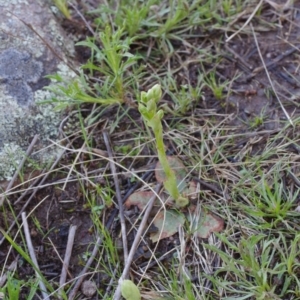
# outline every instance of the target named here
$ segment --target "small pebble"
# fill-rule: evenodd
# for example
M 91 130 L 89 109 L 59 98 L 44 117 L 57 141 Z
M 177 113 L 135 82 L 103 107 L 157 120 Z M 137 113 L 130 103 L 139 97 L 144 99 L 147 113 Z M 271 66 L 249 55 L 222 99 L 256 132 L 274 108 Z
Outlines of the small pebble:
M 93 281 L 87 280 L 83 282 L 81 286 L 81 290 L 84 295 L 89 298 L 93 296 L 96 293 L 97 289 L 96 285 Z

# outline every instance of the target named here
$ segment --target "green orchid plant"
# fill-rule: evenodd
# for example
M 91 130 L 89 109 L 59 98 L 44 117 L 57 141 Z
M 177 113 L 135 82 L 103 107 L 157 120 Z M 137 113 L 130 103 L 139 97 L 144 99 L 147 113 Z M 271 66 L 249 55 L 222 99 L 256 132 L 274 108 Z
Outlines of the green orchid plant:
M 146 125 L 151 128 L 155 136 L 157 152 L 158 152 L 158 157 L 166 176 L 166 180 L 164 182 L 164 186 L 167 191 L 174 200 L 177 207 L 182 207 L 186 206 L 189 202 L 189 200 L 181 195 L 178 188 L 175 174 L 170 166 L 165 150 L 163 139 L 163 134 L 162 119 L 164 114 L 162 110 L 157 108 L 157 104 L 161 98 L 162 94 L 161 86 L 157 84 L 150 89 L 146 92 L 142 92 L 138 107 L 139 111 L 141 114 Z

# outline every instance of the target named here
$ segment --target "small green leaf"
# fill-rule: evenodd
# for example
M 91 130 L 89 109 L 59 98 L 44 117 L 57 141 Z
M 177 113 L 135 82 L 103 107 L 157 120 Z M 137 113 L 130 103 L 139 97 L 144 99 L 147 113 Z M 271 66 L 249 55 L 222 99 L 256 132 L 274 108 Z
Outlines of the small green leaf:
M 67 1 L 65 0 L 54 0 L 54 3 L 56 6 L 63 14 L 67 19 L 70 19 L 71 18 L 70 11 L 68 9 L 67 5 Z
M 163 110 L 159 110 L 156 114 L 157 118 L 160 120 L 162 120 L 164 115 L 164 111 Z
M 145 104 L 148 102 L 147 93 L 143 91 L 141 93 L 141 101 L 144 105 Z
M 158 229 L 158 231 L 152 234 L 150 238 L 152 242 L 156 242 L 160 240 L 171 236 L 178 232 L 178 230 L 179 226 L 183 226 L 185 222 L 185 218 L 184 215 L 172 210 L 167 210 L 166 212 L 160 211 L 156 216 L 153 222 L 153 223 Z
M 162 93 L 161 86 L 159 84 L 155 84 L 149 91 L 148 89 L 147 96 L 148 100 L 151 99 L 152 99 L 157 103 L 160 99 L 162 95 Z
M 130 280 L 123 280 L 121 284 L 121 293 L 123 297 L 127 300 L 141 300 L 141 295 L 139 290 L 137 286 Z

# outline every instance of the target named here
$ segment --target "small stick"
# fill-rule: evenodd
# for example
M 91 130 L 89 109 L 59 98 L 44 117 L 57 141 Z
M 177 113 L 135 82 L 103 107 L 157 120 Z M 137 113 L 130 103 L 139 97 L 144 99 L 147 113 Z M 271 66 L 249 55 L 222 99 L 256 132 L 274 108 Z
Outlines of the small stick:
M 9 233 L 15 225 L 17 221 L 25 210 L 35 195 L 37 191 L 37 188 L 28 199 L 24 205 L 23 205 L 21 210 L 18 214 L 17 216 L 11 224 L 7 231 L 5 232 Z M 1 241 L 0 239 L 0 246 L 1 246 L 5 239 L 5 237 L 3 237 Z
M 64 258 L 62 270 L 60 278 L 59 287 L 62 288 L 64 285 L 66 281 L 68 270 L 68 268 L 71 256 L 73 246 L 74 242 L 75 235 L 77 227 L 76 225 L 72 225 L 69 230 L 68 240 L 65 254 L 65 258 Z M 61 295 L 61 290 L 60 291 L 59 295 L 60 293 Z
M 265 64 L 265 65 L 258 67 L 253 70 L 253 74 L 254 76 L 258 73 L 266 68 L 271 68 L 276 64 L 280 62 L 281 60 L 295 52 L 296 50 L 300 50 L 297 48 L 291 48 L 284 53 L 276 57 L 273 61 L 266 63 Z
M 229 37 L 227 38 L 226 43 L 230 41 L 233 37 L 240 33 L 250 22 L 253 18 L 263 3 L 263 0 L 260 0 L 260 1 L 255 8 L 247 20 L 242 26 L 240 29 L 235 32 Z
M 291 179 L 292 177 L 292 179 L 299 188 L 300 186 L 300 180 L 296 177 L 294 173 L 290 171 L 288 171 L 289 174 L 288 175 Z
M 156 186 L 154 195 L 151 197 L 149 201 L 142 220 L 137 232 L 134 240 L 129 253 L 128 258 L 125 263 L 125 264 L 121 277 L 120 277 L 118 286 L 113 297 L 113 300 L 119 300 L 121 296 L 121 287 L 122 281 L 128 277 L 128 273 L 130 269 L 135 253 L 139 243 L 140 243 L 140 239 L 143 233 L 154 204 L 155 201 L 160 190 L 162 186 L 162 183 L 160 183 Z
M 124 260 L 126 263 L 128 256 L 128 250 L 127 239 L 126 226 L 123 206 L 121 193 L 118 180 L 116 167 L 113 159 L 113 155 L 110 144 L 108 135 L 106 131 L 104 131 L 103 134 L 104 142 L 106 146 L 109 158 L 109 162 L 113 177 L 115 186 L 117 201 L 118 199 L 119 213 L 121 226 L 122 240 L 123 244 Z
M 110 280 L 106 289 L 105 293 L 103 297 L 103 299 L 106 299 L 108 294 L 110 291 L 113 285 L 114 280 L 117 272 L 118 271 L 119 263 L 119 261 L 116 265 L 115 269 L 113 273 L 113 275 Z
M 122 202 L 123 204 L 136 189 L 140 186 L 141 182 L 148 180 L 152 176 L 153 172 L 153 170 L 150 170 L 146 172 L 141 176 L 141 181 L 136 182 L 131 188 L 127 191 L 122 200 Z M 108 223 L 110 227 L 111 222 L 112 223 L 116 216 L 118 212 L 118 208 L 115 208 L 112 212 L 107 222 L 106 228 L 107 226 L 108 228 Z
M 247 72 L 248 71 L 249 71 L 253 69 L 253 67 L 241 56 L 232 49 L 230 48 L 228 44 L 225 44 L 225 46 L 226 50 L 230 52 L 230 53 L 234 55 L 234 56 L 240 63 L 248 68 Z
M 252 23 L 250 23 L 251 28 L 253 35 L 256 47 L 257 47 L 258 53 L 264 68 L 269 82 L 275 95 L 275 96 L 279 103 L 286 117 L 291 125 L 294 126 L 294 125 L 288 113 L 285 109 L 277 93 L 273 83 L 271 79 L 267 68 L 261 52 L 259 46 L 258 42 Z
M 69 2 L 69 6 L 70 4 L 71 6 L 77 13 L 83 21 L 88 29 L 93 35 L 95 37 L 96 37 L 96 33 L 95 32 L 87 21 L 75 5 L 71 2 Z
M 42 296 L 43 294 L 43 299 L 49 299 L 49 297 L 45 286 L 40 275 L 37 271 L 39 268 L 32 242 L 27 221 L 26 213 L 24 212 L 23 211 L 22 216 L 23 226 L 26 240 L 29 253 L 33 264 L 34 264 L 35 268 L 36 277 L 38 278 L 39 284 L 41 290 Z
M 34 185 L 35 187 L 37 183 L 41 180 L 41 176 L 37 176 L 33 182 L 29 185 L 27 189 L 25 189 L 23 193 L 20 196 L 13 204 L 15 205 L 19 203 L 29 192 L 30 194 L 30 191 L 34 190 Z M 45 170 L 44 168 L 41 173 L 42 175 L 45 171 Z
M 37 141 L 39 137 L 39 135 L 35 135 L 28 148 L 22 160 L 19 164 L 19 165 L 14 174 L 7 187 L 6 188 L 5 192 L 7 192 L 13 185 L 23 166 L 25 162 L 32 152 L 33 148 Z M 2 205 L 5 197 L 5 193 L 3 193 L 0 197 L 0 208 Z
M 154 266 L 160 262 L 166 259 L 171 257 L 176 249 L 177 248 L 172 248 L 172 249 L 168 251 L 169 252 L 163 254 L 161 257 L 157 258 L 151 262 L 150 263 L 147 261 L 143 262 L 139 267 L 141 268 L 141 271 L 145 272 L 146 270 Z

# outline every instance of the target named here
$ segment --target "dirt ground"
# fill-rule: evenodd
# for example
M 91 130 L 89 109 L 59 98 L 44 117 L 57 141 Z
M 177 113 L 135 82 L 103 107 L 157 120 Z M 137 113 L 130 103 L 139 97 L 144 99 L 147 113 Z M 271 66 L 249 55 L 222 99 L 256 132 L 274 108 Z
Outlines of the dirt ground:
M 196 83 L 199 73 L 215 69 L 217 81 L 228 82 L 223 91 L 224 99 L 219 101 L 208 87 L 204 88 L 203 96 L 196 100 L 187 114 L 200 122 L 193 126 L 203 126 L 211 111 L 219 115 L 219 120 L 225 124 L 236 136 L 230 159 L 236 161 L 248 155 L 262 151 L 267 140 L 282 128 L 289 115 L 294 119 L 300 115 L 299 103 L 300 91 L 300 56 L 299 52 L 300 20 L 300 2 L 295 0 L 294 8 L 281 13 L 281 27 L 276 23 L 272 26 L 272 20 L 276 15 L 271 7 L 263 12 L 261 22 L 251 21 L 254 32 L 248 25 L 249 33 L 243 34 L 233 31 L 214 30 L 210 32 L 202 32 L 200 27 L 194 30 L 199 35 L 188 42 L 196 48 L 201 47 L 212 54 L 211 64 L 193 62 L 193 52 L 185 53 L 185 45 L 174 42 L 175 52 L 185 64 L 185 70 L 174 75 L 177 82 Z M 61 171 L 52 173 L 27 206 L 27 211 L 34 211 L 30 222 L 31 234 L 42 272 L 48 280 L 58 281 L 61 269 L 61 259 L 64 255 L 70 225 L 78 225 L 69 268 L 72 279 L 78 275 L 86 263 L 95 242 L 94 226 L 90 216 L 90 206 L 86 203 L 81 184 L 73 174 L 66 183 L 67 170 L 63 166 L 70 165 L 77 155 L 70 152 L 60 163 Z M 112 177 L 104 176 L 110 172 L 107 162 L 88 160 L 86 164 L 80 166 L 82 174 L 95 169 L 95 180 L 100 187 L 115 187 Z M 25 280 L 35 274 L 34 270 L 17 256 L 16 252 L 10 250 L 10 244 L 3 240 L 0 245 L 0 265 L 4 264 L 7 257 L 9 266 L 16 258 L 19 264 L 18 271 L 19 277 Z M 111 108 L 102 114 L 98 125 L 94 130 L 93 148 L 106 151 L 100 133 L 113 124 L 113 116 L 118 113 L 118 108 Z M 138 114 L 133 105 L 119 127 L 110 133 L 111 142 L 114 146 L 124 146 L 119 144 L 119 139 L 131 138 L 130 127 L 134 128 L 129 117 L 137 118 Z M 114 238 L 118 240 L 120 225 L 115 214 L 115 209 L 113 205 L 100 217 Z M 69 21 L 61 22 L 67 33 L 75 33 L 81 40 L 88 32 L 79 16 L 75 16 L 76 24 Z M 127 158 L 123 160 L 117 155 L 125 166 L 136 169 L 142 168 L 149 169 L 149 160 Z M 178 234 L 161 242 L 157 250 L 159 254 L 166 253 L 178 242 Z M 6 230 L 15 218 L 7 207 L 0 218 L 0 227 Z M 29 196 L 15 203 L 22 193 L 18 193 L 10 197 L 10 203 L 16 213 L 21 211 Z M 123 197 L 134 185 L 126 174 L 119 176 L 121 191 Z M 141 244 L 134 264 L 141 266 L 147 262 L 148 253 Z M 104 271 L 97 276 L 98 288 L 104 287 L 111 281 Z M 89 50 L 78 46 L 77 59 L 82 64 L 89 56 Z M 249 14 L 244 13 L 236 21 L 239 25 L 246 22 Z M 292 129 L 287 134 L 294 138 L 300 134 Z M 136 217 L 136 212 L 132 209 L 128 212 L 133 221 Z M 296 143 L 290 151 L 299 153 L 300 149 Z M 82 142 L 79 137 L 73 144 L 73 150 Z M 17 232 L 17 227 L 13 227 L 10 233 L 13 237 Z M 26 299 L 26 291 L 23 291 L 22 299 Z M 88 159 L 83 155 L 78 161 Z M 114 215 L 112 224 L 108 223 Z M 166 97 L 165 102 L 172 101 Z M 125 137 L 122 131 L 126 128 Z M 86 111 L 91 108 L 87 104 Z M 95 198 L 96 203 L 102 202 Z M 149 240 L 150 247 L 154 247 Z M 200 134 L 195 131 L 195 136 Z

